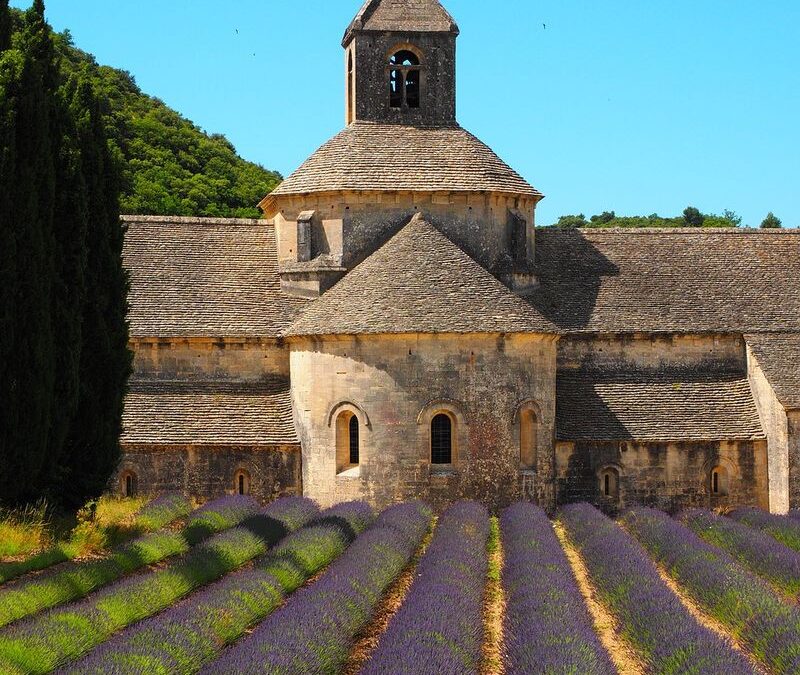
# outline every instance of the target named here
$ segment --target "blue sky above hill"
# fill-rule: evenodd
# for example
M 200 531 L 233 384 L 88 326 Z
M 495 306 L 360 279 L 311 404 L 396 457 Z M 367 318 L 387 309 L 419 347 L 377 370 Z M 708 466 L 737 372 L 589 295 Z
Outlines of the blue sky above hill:
M 561 214 L 582 212 L 588 215 L 614 209 L 620 215 L 677 215 L 690 203 L 709 213 L 731 208 L 756 227 L 770 209 L 783 219 L 784 226 L 800 227 L 800 49 L 797 41 L 800 5 L 796 0 L 505 0 L 496 3 L 453 0 L 444 2 L 459 23 L 458 120 L 548 196 L 537 212 L 539 224 L 550 224 Z M 342 34 L 362 0 L 309 0 L 305 2 L 180 0 L 47 0 L 48 18 L 57 30 L 70 29 L 78 46 L 95 54 L 99 62 L 131 71 L 144 91 L 158 97 L 208 131 L 226 134 L 244 157 L 287 174 L 344 124 Z M 12 6 L 27 7 L 29 0 L 12 0 Z

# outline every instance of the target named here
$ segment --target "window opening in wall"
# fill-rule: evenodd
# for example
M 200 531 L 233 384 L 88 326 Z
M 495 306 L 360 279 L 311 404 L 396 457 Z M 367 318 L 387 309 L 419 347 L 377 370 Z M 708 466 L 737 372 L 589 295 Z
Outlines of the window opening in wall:
M 420 89 L 421 73 L 419 57 L 409 50 L 399 50 L 390 59 L 390 107 L 395 108 L 419 108 L 421 98 Z
M 533 410 L 527 409 L 520 412 L 520 465 L 523 470 L 535 470 L 537 463 L 538 423 L 536 414 Z
M 452 420 L 447 414 L 438 414 L 433 419 L 431 423 L 431 463 L 440 465 L 445 464 L 452 464 Z
M 619 473 L 617 469 L 613 468 L 602 470 L 600 477 L 600 488 L 602 496 L 609 499 L 617 499 L 619 496 Z
M 355 465 L 359 464 L 359 452 L 360 448 L 359 427 L 359 422 L 357 417 L 353 415 L 350 420 L 349 425 L 349 440 L 350 462 L 351 465 Z
M 347 410 L 340 413 L 336 419 L 336 468 L 337 474 L 358 468 L 360 461 L 360 425 L 359 418 L 352 412 Z
M 123 478 L 123 493 L 125 497 L 135 497 L 137 493 L 138 483 L 136 474 L 132 472 L 127 472 Z
M 728 475 L 725 467 L 720 466 L 712 469 L 711 476 L 711 495 L 724 496 L 728 494 Z
M 347 96 L 347 123 L 349 124 L 353 122 L 354 118 L 354 95 L 353 72 L 353 53 L 351 49 L 348 53 Z
M 250 476 L 245 470 L 236 471 L 235 478 L 235 490 L 238 495 L 246 495 L 250 493 Z

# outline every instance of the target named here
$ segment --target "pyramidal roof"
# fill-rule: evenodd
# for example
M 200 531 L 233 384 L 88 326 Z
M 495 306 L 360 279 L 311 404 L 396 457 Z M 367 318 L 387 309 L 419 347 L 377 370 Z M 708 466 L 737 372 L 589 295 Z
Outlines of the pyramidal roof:
M 433 333 L 556 333 L 558 329 L 528 303 L 518 297 L 428 222 L 418 213 L 402 230 L 309 307 L 289 329 L 286 335 L 339 335 Z
M 456 22 L 438 0 L 367 0 L 347 29 L 342 43 L 347 44 L 355 31 L 440 32 L 459 32 Z

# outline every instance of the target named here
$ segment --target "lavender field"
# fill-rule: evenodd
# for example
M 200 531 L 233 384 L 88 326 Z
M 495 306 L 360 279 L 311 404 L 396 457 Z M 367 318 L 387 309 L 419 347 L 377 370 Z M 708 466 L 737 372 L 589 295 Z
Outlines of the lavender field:
M 458 502 L 437 515 L 422 502 L 402 503 L 377 512 L 363 502 L 350 502 L 323 510 L 307 498 L 283 498 L 263 507 L 247 497 L 226 497 L 191 512 L 184 500 L 166 495 L 141 508 L 142 535 L 99 558 L 57 563 L 0 583 L 0 674 L 28 673 L 113 674 L 231 673 L 389 675 L 684 673 L 800 673 L 800 552 L 800 519 L 744 509 L 727 515 L 696 509 L 671 516 L 653 509 L 631 508 L 614 520 L 588 504 L 567 505 L 551 518 L 533 504 L 517 503 L 494 517 L 477 502 Z

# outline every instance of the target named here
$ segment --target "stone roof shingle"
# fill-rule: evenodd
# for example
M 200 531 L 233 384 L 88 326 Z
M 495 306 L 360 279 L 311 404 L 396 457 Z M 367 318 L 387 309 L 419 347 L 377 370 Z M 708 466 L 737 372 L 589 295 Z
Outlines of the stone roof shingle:
M 133 379 L 124 406 L 122 443 L 126 445 L 204 445 L 253 446 L 297 444 L 298 440 L 293 421 L 289 382 L 283 381 L 258 383 L 139 380 Z
M 454 32 L 458 35 L 458 28 L 455 21 L 438 0 L 367 0 L 364 4 L 348 28 L 343 39 L 343 45 L 347 45 L 355 31 L 369 31 L 434 32 Z
M 547 228 L 536 231 L 536 271 L 542 286 L 528 298 L 537 309 L 561 328 L 571 332 L 752 332 L 775 331 L 800 332 L 800 230 L 692 229 L 637 230 L 597 230 L 563 231 Z
M 619 441 L 632 440 L 646 442 L 765 439 L 747 377 L 740 373 L 634 372 L 608 372 L 586 369 L 559 370 L 557 377 L 557 439 L 567 441 Z
M 334 335 L 424 333 L 474 333 L 555 332 L 556 328 L 529 305 L 517 296 L 418 214 L 392 239 L 358 266 L 306 310 L 287 332 L 288 335 Z
M 124 264 L 131 274 L 130 311 L 130 332 L 132 337 L 278 337 L 309 301 L 289 296 L 281 292 L 278 274 L 275 231 L 271 224 L 263 220 L 248 220 L 125 216 L 124 220 L 128 228 L 124 249 Z
M 771 333 L 767 334 L 754 334 L 746 335 L 746 341 L 768 380 L 774 390 L 779 401 L 786 409 L 800 409 L 800 333 Z
M 371 123 L 358 121 L 350 125 L 322 146 L 262 202 L 265 206 L 273 196 L 346 190 L 365 191 L 471 192 L 489 191 L 541 197 L 540 193 L 498 157 L 488 146 L 459 126 L 421 127 Z

